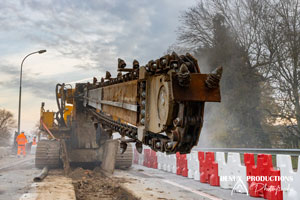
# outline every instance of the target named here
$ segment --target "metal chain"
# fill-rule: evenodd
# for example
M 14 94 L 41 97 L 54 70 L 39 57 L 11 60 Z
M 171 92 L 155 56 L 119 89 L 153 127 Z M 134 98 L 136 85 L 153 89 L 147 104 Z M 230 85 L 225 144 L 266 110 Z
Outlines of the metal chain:
M 183 76 L 182 77 L 183 72 L 189 75 L 189 73 L 199 73 L 200 71 L 196 60 L 189 54 L 178 56 L 174 51 L 171 55 L 167 55 L 160 58 L 155 61 L 150 61 L 145 66 L 147 73 L 150 75 L 166 74 L 169 70 L 173 70 L 182 76 L 177 76 L 184 83 L 189 81 L 189 76 Z M 101 111 L 97 113 L 93 108 L 88 110 L 99 120 L 101 120 L 101 123 L 115 131 L 119 132 L 122 136 L 126 136 L 139 142 L 137 136 L 137 128 L 133 126 L 114 120 Z M 116 78 L 112 78 L 109 72 L 106 73 L 106 79 L 102 78 L 100 82 L 96 82 L 93 84 L 88 84 L 88 89 L 103 87 L 139 79 L 139 68 L 134 68 L 132 69 L 127 69 L 129 73 L 122 74 L 120 71 Z M 171 148 L 167 146 L 174 142 L 166 136 L 159 134 L 154 134 L 150 132 L 146 132 L 145 138 L 143 141 L 144 144 L 149 146 L 156 151 L 160 151 L 170 153 L 174 153 L 178 151 L 178 147 L 176 148 Z M 183 131 L 183 135 L 187 134 L 186 131 Z M 185 71 L 181 69 L 184 65 Z M 184 138 L 183 136 L 180 137 Z

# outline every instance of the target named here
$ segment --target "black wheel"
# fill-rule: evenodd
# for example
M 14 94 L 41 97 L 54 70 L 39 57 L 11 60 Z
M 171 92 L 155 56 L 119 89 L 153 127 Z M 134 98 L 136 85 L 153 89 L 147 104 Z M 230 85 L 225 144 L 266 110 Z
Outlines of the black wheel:
M 37 143 L 37 146 L 35 158 L 35 166 L 36 168 L 40 168 L 47 167 L 52 169 L 56 168 L 60 168 L 61 165 L 60 160 L 60 142 L 55 140 L 42 140 Z
M 121 154 L 120 150 L 118 150 L 116 158 L 115 167 L 115 168 L 122 169 L 126 169 L 131 167 L 132 166 L 133 158 L 133 149 L 131 144 L 128 144 L 126 151 L 122 154 Z

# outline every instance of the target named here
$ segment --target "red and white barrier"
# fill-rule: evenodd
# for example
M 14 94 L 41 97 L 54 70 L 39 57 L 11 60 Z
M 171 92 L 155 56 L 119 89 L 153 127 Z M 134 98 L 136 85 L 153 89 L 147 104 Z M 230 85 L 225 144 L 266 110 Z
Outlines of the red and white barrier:
M 163 162 L 162 169 L 163 167 L 163 171 L 167 171 L 168 163 L 169 163 L 168 158 L 165 154 L 164 158 L 165 158 Z
M 167 155 L 167 171 L 172 173 L 176 174 L 177 169 L 176 162 L 176 155 L 172 154 L 174 155 Z
M 139 164 L 139 155 L 138 151 L 134 148 L 134 150 L 133 155 L 134 153 L 133 160 L 134 165 L 135 164 Z
M 166 160 L 165 155 L 164 153 L 158 152 L 157 151 L 157 156 L 158 168 L 156 168 L 162 170 L 163 168 L 163 162 Z
M 215 157 L 215 152 L 202 152 L 192 151 L 191 154 L 185 154 L 167 155 L 164 153 L 156 152 L 150 149 L 144 149 L 143 153 L 139 154 L 134 150 L 134 163 L 176 174 L 182 176 L 190 178 L 203 183 L 207 183 L 213 186 L 219 186 L 225 189 L 230 189 L 234 192 L 243 193 L 255 197 L 259 197 L 270 200 L 296 200 L 300 199 L 300 155 L 298 162 L 298 172 L 293 172 L 291 161 L 291 156 L 287 155 L 277 155 L 277 163 L 278 169 L 274 168 L 272 162 L 272 156 L 265 154 L 257 154 L 257 162 L 255 163 L 254 154 L 246 153 L 244 155 L 244 165 L 242 165 L 239 153 L 228 153 L 227 163 L 225 160 L 225 152 L 217 152 Z M 284 179 L 289 177 L 291 179 Z
M 250 196 L 257 197 L 261 197 L 267 199 L 283 200 L 283 194 L 281 188 L 281 184 L 280 180 L 271 180 L 268 178 L 273 177 L 280 177 L 280 171 L 273 168 L 272 160 L 272 156 L 270 155 L 262 154 L 258 154 L 257 157 L 257 165 L 255 165 L 254 160 L 254 155 L 252 154 L 244 154 L 244 159 L 246 164 L 247 170 L 248 183 L 249 187 L 249 192 Z M 263 177 L 258 179 L 256 177 Z
M 234 192 L 241 193 L 248 193 L 247 188 L 246 171 L 246 167 L 241 165 L 240 157 L 240 153 L 228 153 L 227 163 L 226 164 L 225 157 L 225 153 L 223 152 L 217 152 L 216 155 L 216 159 L 218 163 L 218 170 L 220 178 L 220 187 L 226 189 L 233 189 Z M 242 185 L 237 185 L 240 184 Z
M 157 169 L 158 167 L 157 157 L 156 152 L 151 149 L 144 149 L 144 156 L 143 165 L 147 167 Z
M 216 161 L 215 163 L 214 152 L 205 152 L 207 153 L 202 152 L 198 152 L 198 158 L 200 162 L 200 182 L 204 183 L 208 183 L 213 186 L 218 186 L 220 185 L 219 180 L 218 169 L 218 165 Z
M 187 155 L 188 165 L 188 178 L 193 178 L 195 180 L 199 181 L 200 179 L 200 167 L 198 157 L 198 152 L 194 151 L 191 152 L 191 153 Z
M 292 167 L 291 155 L 277 155 L 276 159 L 277 163 L 277 167 L 280 169 L 281 176 L 286 177 L 285 179 L 281 180 L 281 188 L 283 192 L 283 199 L 286 200 L 299 200 L 300 198 L 300 190 L 299 192 L 300 184 L 300 155 L 298 158 L 298 170 L 295 172 Z M 292 178 L 292 181 L 287 179 Z
M 141 154 L 138 153 L 138 158 L 139 156 L 138 160 L 138 164 L 140 165 L 143 165 L 144 161 L 144 152 L 143 150 Z
M 188 175 L 187 157 L 187 155 L 185 154 L 176 153 L 177 169 L 176 173 L 177 175 L 181 175 L 185 177 L 189 176 Z

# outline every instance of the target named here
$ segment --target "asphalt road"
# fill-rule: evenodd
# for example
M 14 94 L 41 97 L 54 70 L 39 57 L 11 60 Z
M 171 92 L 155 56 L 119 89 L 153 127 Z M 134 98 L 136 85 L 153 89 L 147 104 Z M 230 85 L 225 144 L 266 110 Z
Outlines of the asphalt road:
M 206 184 L 174 174 L 155 169 L 147 168 L 143 166 L 138 165 L 134 165 L 130 170 L 125 171 L 115 170 L 115 176 L 125 177 L 132 180 L 128 183 L 125 183 L 125 187 L 136 195 L 142 199 L 165 199 L 172 200 L 170 199 L 178 200 L 182 199 L 197 200 L 201 199 L 210 200 L 218 200 L 222 199 L 229 200 L 239 200 L 243 199 L 248 200 L 253 200 L 258 198 L 253 198 L 245 194 L 233 193 L 229 190 L 222 189 L 219 187 L 210 186 L 209 184 Z
M 242 199 L 249 200 L 255 199 L 244 194 L 232 193 L 231 190 L 226 190 L 206 184 L 174 174 L 155 169 L 148 168 L 138 165 L 133 165 L 133 167 L 128 170 L 116 170 L 113 176 L 120 177 L 125 180 L 121 184 L 130 192 L 144 200 L 160 199 L 161 200 L 199 200 L 203 199 L 208 200 L 218 200 L 222 199 L 231 200 L 238 200 Z M 25 158 L 18 158 L 15 156 L 11 156 L 0 160 L 0 200 L 5 200 L 9 199 L 14 200 L 19 199 L 23 194 L 28 192 L 33 182 L 33 177 L 41 171 L 38 169 L 34 168 L 34 156 L 30 155 Z
M 38 169 L 34 168 L 34 155 L 29 155 L 25 158 L 18 158 L 14 154 L 0 160 L 0 200 L 16 200 L 20 198 L 20 196 L 28 191 L 30 187 L 33 182 L 33 177 L 41 171 Z

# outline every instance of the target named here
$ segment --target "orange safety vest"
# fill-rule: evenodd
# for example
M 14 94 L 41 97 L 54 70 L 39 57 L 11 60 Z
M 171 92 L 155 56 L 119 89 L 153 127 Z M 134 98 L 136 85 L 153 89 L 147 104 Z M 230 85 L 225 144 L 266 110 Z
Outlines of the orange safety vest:
M 28 142 L 26 137 L 23 132 L 22 134 L 21 132 L 21 134 L 17 136 L 16 141 L 18 144 L 19 145 L 26 145 L 27 141 Z

